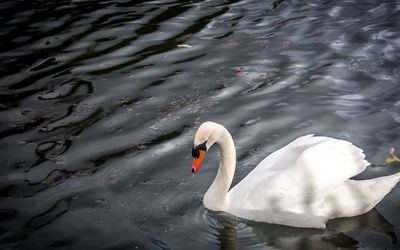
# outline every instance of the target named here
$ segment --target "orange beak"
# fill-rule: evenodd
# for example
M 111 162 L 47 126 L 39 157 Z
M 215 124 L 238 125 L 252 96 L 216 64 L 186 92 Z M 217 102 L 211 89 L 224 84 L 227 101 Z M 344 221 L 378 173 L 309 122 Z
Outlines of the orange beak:
M 197 157 L 193 158 L 192 167 L 192 171 L 193 173 L 197 172 L 200 167 L 206 153 L 207 152 L 203 150 L 199 150 L 199 157 Z

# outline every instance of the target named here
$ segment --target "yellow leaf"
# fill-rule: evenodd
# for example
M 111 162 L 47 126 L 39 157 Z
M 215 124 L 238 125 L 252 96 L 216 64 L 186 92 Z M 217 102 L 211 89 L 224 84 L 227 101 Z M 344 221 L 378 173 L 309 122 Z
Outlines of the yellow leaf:
M 393 148 L 392 147 L 389 153 L 390 155 L 391 156 L 385 159 L 385 164 L 388 165 L 400 164 L 400 158 L 395 155 L 395 149 Z

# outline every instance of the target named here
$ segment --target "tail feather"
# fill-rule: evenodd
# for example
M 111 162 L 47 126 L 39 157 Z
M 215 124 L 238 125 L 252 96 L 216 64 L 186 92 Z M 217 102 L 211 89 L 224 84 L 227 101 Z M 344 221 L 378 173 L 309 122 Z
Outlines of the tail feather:
M 377 178 L 366 180 L 356 181 L 359 189 L 365 194 L 365 203 L 367 203 L 366 213 L 368 211 L 377 205 L 397 184 L 400 180 L 400 172 L 392 175 L 379 177 Z
M 325 209 L 327 215 L 328 213 L 328 219 L 339 217 L 350 217 L 359 215 L 368 212 L 378 204 L 396 185 L 400 180 L 400 172 L 392 175 L 380 177 L 372 179 L 362 180 L 349 180 L 347 181 L 336 189 L 329 195 L 325 198 Z

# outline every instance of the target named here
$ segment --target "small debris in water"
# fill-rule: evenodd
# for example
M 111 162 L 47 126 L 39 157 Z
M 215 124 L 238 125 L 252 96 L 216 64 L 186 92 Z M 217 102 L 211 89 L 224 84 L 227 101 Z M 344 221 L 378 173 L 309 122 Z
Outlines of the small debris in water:
M 291 41 L 285 40 L 283 41 L 281 41 L 280 44 L 280 48 L 285 49 L 291 47 Z
M 227 45 L 231 47 L 237 47 L 241 44 L 238 42 L 228 42 Z
M 104 199 L 96 199 L 95 202 L 99 204 L 106 205 L 108 204 L 106 203 L 108 203 L 106 199 L 102 198 Z
M 192 48 L 192 46 L 188 44 L 178 44 L 177 47 L 182 48 Z
M 385 163 L 387 165 L 391 165 L 400 164 L 400 159 L 399 157 L 395 155 L 395 149 L 393 148 L 391 148 L 390 153 L 389 151 L 390 157 L 386 158 Z
M 242 70 L 239 70 L 234 72 L 235 76 L 240 77 L 246 76 L 247 74 L 248 73 Z

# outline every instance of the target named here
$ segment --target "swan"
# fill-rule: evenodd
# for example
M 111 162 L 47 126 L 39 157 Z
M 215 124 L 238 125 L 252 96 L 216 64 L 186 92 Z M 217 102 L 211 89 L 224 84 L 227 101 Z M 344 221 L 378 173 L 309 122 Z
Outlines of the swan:
M 400 173 L 387 176 L 364 180 L 354 180 L 350 178 L 364 171 L 370 164 L 365 158 L 362 150 L 347 141 L 327 137 L 311 135 L 306 135 L 296 139 L 284 147 L 272 153 L 263 160 L 243 179 L 236 185 L 230 189 L 234 174 L 236 162 L 236 153 L 233 138 L 224 126 L 214 122 L 206 122 L 200 125 L 195 135 L 192 151 L 193 160 L 191 169 L 193 173 L 198 171 L 207 151 L 215 144 L 219 145 L 220 151 L 220 158 L 219 169 L 213 182 L 203 197 L 204 208 L 214 211 L 222 211 L 247 220 L 298 227 L 324 229 L 328 220 L 340 217 L 351 217 L 368 212 L 390 192 L 400 180 Z

